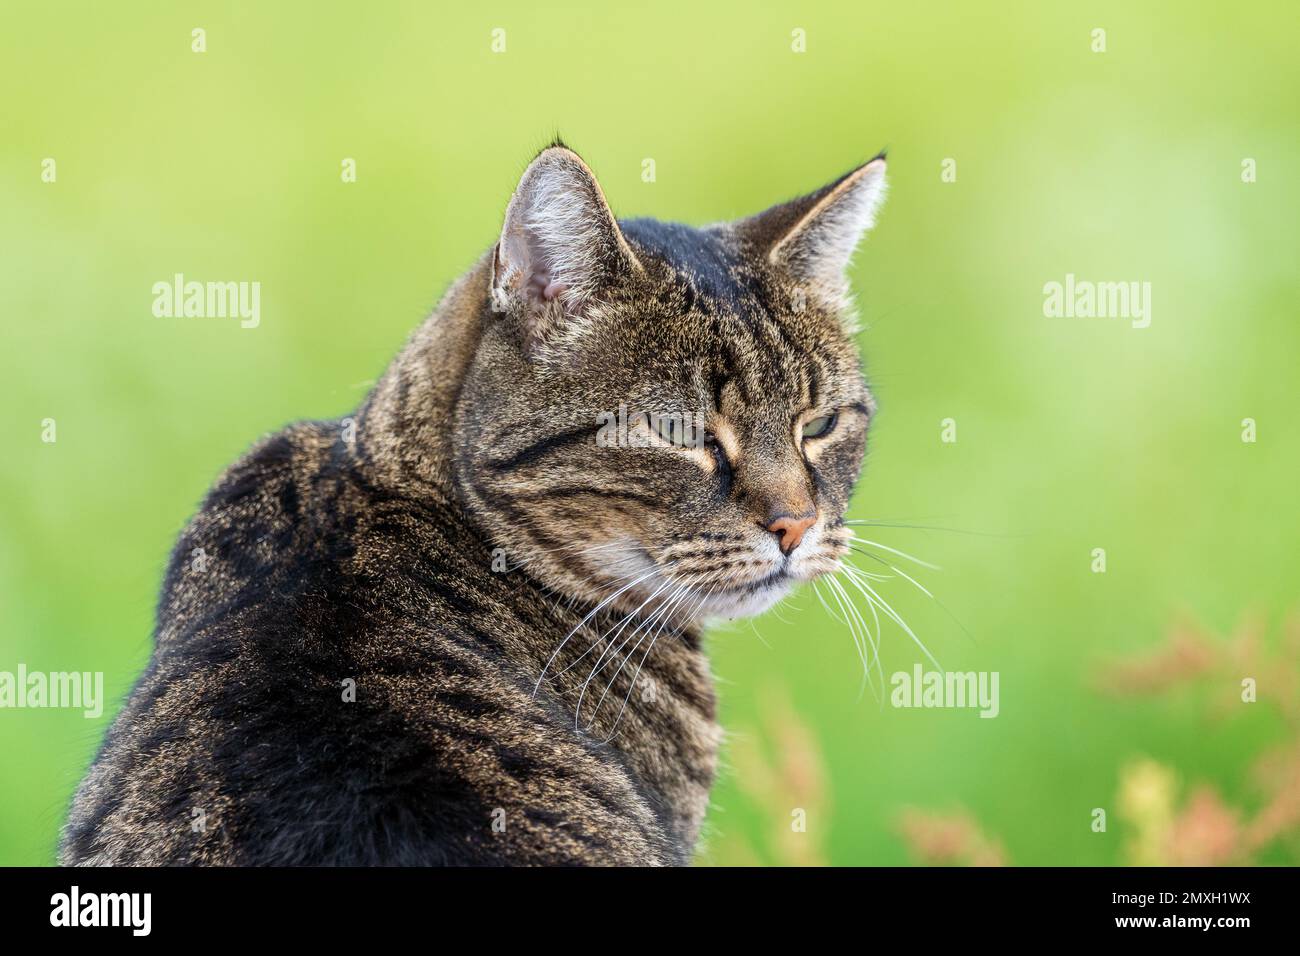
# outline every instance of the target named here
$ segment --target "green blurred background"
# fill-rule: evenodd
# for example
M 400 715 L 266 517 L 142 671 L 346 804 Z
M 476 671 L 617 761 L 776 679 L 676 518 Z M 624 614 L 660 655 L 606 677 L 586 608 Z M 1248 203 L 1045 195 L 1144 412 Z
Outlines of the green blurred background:
M 1259 704 L 1215 709 L 1216 694 L 1233 699 L 1242 672 L 1209 673 L 1206 686 L 1157 694 L 1104 695 L 1095 687 L 1098 667 L 1160 647 L 1180 614 L 1226 639 L 1248 614 L 1265 620 L 1263 647 L 1282 648 L 1283 617 L 1299 605 L 1297 233 L 1300 221 L 1300 36 L 1294 4 L 1096 3 L 1083 13 L 1041 3 L 608 4 L 393 4 L 8 4 L 0 37 L 0 372 L 5 466 L 0 471 L 0 669 L 103 671 L 113 705 L 98 722 L 65 710 L 0 710 L 0 864 L 49 864 L 64 808 L 111 715 L 147 658 L 154 602 L 170 545 L 216 474 L 256 438 L 293 420 L 348 412 L 443 291 L 494 239 L 507 198 L 530 155 L 558 132 L 594 166 L 617 213 L 702 223 L 743 215 L 816 186 L 888 146 L 892 196 L 853 270 L 866 327 L 860 339 L 882 408 L 854 516 L 956 529 L 880 528 L 867 536 L 943 565 L 920 575 L 953 616 L 899 580 L 883 590 L 946 668 L 1001 673 L 1001 715 L 895 709 L 858 694 L 861 668 L 846 629 L 805 592 L 774 614 L 723 630 L 711 643 L 730 743 L 700 862 L 895 864 L 926 858 L 898 821 L 909 807 L 972 821 L 1011 863 L 1131 863 L 1136 823 L 1090 829 L 1092 808 L 1116 809 L 1125 766 L 1143 754 L 1176 775 L 1177 799 L 1204 783 L 1246 819 L 1269 801 L 1251 767 L 1290 733 L 1275 696 L 1295 686 L 1295 657 L 1260 674 Z M 178 272 L 197 280 L 260 280 L 262 323 L 152 317 L 152 284 Z M 1065 277 L 1151 282 L 1153 322 L 1044 318 L 1042 286 Z M 905 634 L 885 629 L 884 671 L 907 670 L 921 657 Z M 1297 861 L 1294 835 L 1251 854 L 1261 862 Z M 808 810 L 808 833 L 789 837 L 793 807 Z M 1092 573 L 1092 548 L 1107 549 L 1107 573 Z M 41 442 L 42 419 L 57 419 L 57 443 Z M 1258 421 L 1258 442 L 1240 440 L 1244 417 Z M 940 442 L 942 419 L 956 419 L 957 442 Z M 357 182 L 341 183 L 341 161 L 356 159 Z M 190 51 L 194 27 L 206 29 L 207 52 Z M 1256 160 L 1258 182 L 1242 183 L 1243 159 Z M 56 159 L 57 182 L 41 181 L 44 158 Z M 1106 53 L 1092 52 L 1094 28 L 1106 29 Z M 945 158 L 957 160 L 956 182 L 940 179 Z M 505 29 L 506 52 L 491 51 L 493 29 Z M 791 50 L 794 29 L 806 30 L 806 53 Z M 641 181 L 644 158 L 655 159 L 656 181 Z

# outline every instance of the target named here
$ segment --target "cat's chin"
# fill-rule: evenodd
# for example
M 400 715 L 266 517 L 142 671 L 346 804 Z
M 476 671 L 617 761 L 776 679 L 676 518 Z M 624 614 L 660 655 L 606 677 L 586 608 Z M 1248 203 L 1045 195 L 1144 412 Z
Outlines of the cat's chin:
M 703 620 L 732 619 L 758 616 L 782 601 L 796 585 L 809 582 L 838 570 L 838 558 L 821 556 L 803 565 L 795 564 L 780 570 L 759 581 L 710 596 L 694 617 Z
M 701 619 L 731 619 L 753 617 L 763 613 L 787 597 L 796 580 L 784 572 L 757 584 L 713 595 L 703 605 L 697 615 Z

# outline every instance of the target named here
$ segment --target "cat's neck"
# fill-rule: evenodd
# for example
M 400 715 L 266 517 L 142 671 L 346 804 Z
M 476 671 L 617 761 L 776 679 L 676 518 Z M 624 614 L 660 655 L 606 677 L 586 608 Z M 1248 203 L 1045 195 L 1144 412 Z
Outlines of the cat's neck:
M 722 734 L 717 722 L 714 683 L 701 643 L 699 624 L 666 624 L 652 613 L 627 614 L 581 600 L 570 602 L 541 588 L 536 580 L 518 572 L 497 584 L 512 589 L 511 607 L 528 609 L 518 639 L 506 638 L 511 655 L 541 696 L 551 702 L 554 714 L 595 746 L 609 746 L 651 794 L 662 823 L 687 862 L 705 814 Z
M 453 477 L 453 439 L 457 402 L 487 325 L 496 317 L 489 306 L 490 253 L 448 291 L 435 311 L 412 336 L 358 411 L 355 450 L 358 465 L 368 481 L 392 494 L 441 505 L 440 533 L 446 536 L 440 559 L 457 562 L 456 574 L 484 581 L 484 587 L 521 627 L 498 620 L 498 640 L 525 674 L 544 683 L 561 714 L 570 715 L 587 736 L 618 750 L 665 807 L 665 823 L 683 847 L 692 846 L 707 804 L 720 735 L 714 716 L 714 689 L 696 625 L 656 630 L 653 622 L 632 621 L 591 599 L 564 600 L 524 570 L 501 576 L 491 572 L 491 545 L 463 505 Z
M 489 309 L 490 252 L 448 290 L 435 310 L 415 332 L 375 386 L 358 413 L 357 448 L 373 480 L 395 491 L 432 495 L 444 501 L 453 500 L 452 463 L 452 440 L 456 402 L 491 313 Z

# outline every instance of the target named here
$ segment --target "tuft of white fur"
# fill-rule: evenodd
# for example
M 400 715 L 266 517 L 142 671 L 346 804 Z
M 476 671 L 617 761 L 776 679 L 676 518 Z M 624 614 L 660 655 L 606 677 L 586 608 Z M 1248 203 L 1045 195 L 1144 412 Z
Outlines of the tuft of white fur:
M 583 172 L 564 159 L 543 157 L 534 165 L 522 210 L 523 228 L 527 236 L 533 282 L 544 280 L 551 286 L 560 286 L 559 298 L 566 306 L 579 305 L 592 296 L 599 271 L 602 244 L 607 241 L 607 231 L 602 227 L 603 205 L 594 196 Z

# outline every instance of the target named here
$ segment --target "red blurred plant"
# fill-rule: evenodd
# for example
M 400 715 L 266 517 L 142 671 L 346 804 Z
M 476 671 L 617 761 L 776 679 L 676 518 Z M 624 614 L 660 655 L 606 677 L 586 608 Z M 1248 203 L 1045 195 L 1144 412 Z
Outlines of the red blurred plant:
M 1254 811 L 1229 805 L 1212 785 L 1198 782 L 1181 802 L 1179 774 L 1172 768 L 1145 758 L 1132 761 L 1120 771 L 1118 814 L 1133 830 L 1124 852 L 1127 861 L 1136 865 L 1240 865 L 1255 862 L 1261 853 L 1300 831 L 1300 615 L 1294 614 L 1283 623 L 1281 639 L 1274 646 L 1264 640 L 1265 629 L 1260 618 L 1248 618 L 1225 640 L 1217 640 L 1207 629 L 1186 620 L 1174 626 L 1162 644 L 1146 654 L 1105 665 L 1096 676 L 1099 690 L 1117 697 L 1158 695 L 1197 685 L 1207 685 L 1212 695 L 1211 712 L 1221 719 L 1256 701 L 1277 711 L 1287 730 L 1287 741 L 1264 752 L 1251 763 L 1251 777 L 1263 799 Z
M 824 760 L 816 738 L 810 727 L 800 718 L 785 694 L 770 688 L 761 696 L 761 726 L 753 734 L 741 731 L 732 735 L 728 753 L 738 787 L 763 817 L 766 839 L 760 851 L 734 835 L 705 853 L 705 861 L 721 865 L 757 865 L 763 855 L 778 866 L 823 866 L 828 864 L 827 845 L 831 815 Z
M 967 810 L 960 809 L 945 813 L 940 813 L 909 808 L 900 813 L 899 830 L 913 857 L 920 863 L 927 865 L 951 865 L 981 867 L 998 867 L 1006 865 L 1006 853 L 1000 841 L 985 834 Z
M 1300 836 L 1300 616 L 1297 612 L 1284 621 L 1280 640 L 1270 645 L 1262 619 L 1248 618 L 1224 641 L 1193 621 L 1181 620 L 1171 627 L 1164 641 L 1151 651 L 1103 665 L 1093 677 L 1098 691 L 1116 697 L 1150 697 L 1202 685 L 1212 693 L 1210 713 L 1220 720 L 1240 711 L 1248 695 L 1245 679 L 1259 692 L 1259 702 L 1279 713 L 1286 729 L 1285 742 L 1262 753 L 1251 763 L 1251 780 L 1263 797 L 1253 809 L 1230 806 L 1215 787 L 1201 781 L 1184 790 L 1176 769 L 1148 758 L 1136 758 L 1121 767 L 1116 811 L 1131 830 L 1123 849 L 1124 861 L 1134 865 L 1241 865 L 1256 862 L 1262 853 Z M 762 811 L 770 837 L 765 855 L 781 865 L 824 865 L 829 803 L 821 754 L 815 738 L 784 697 L 770 693 L 761 709 L 762 725 L 757 736 L 737 735 L 730 749 L 738 783 L 744 794 Z M 907 808 L 898 817 L 898 829 L 913 858 L 925 865 L 1007 866 L 1008 856 L 1000 840 L 986 833 L 967 809 L 960 807 L 944 812 Z M 708 861 L 726 864 L 757 864 L 761 854 L 735 836 L 705 855 Z M 790 813 L 796 808 L 806 811 L 809 823 L 804 833 L 792 827 Z M 1299 838 L 1290 847 L 1299 859 Z

